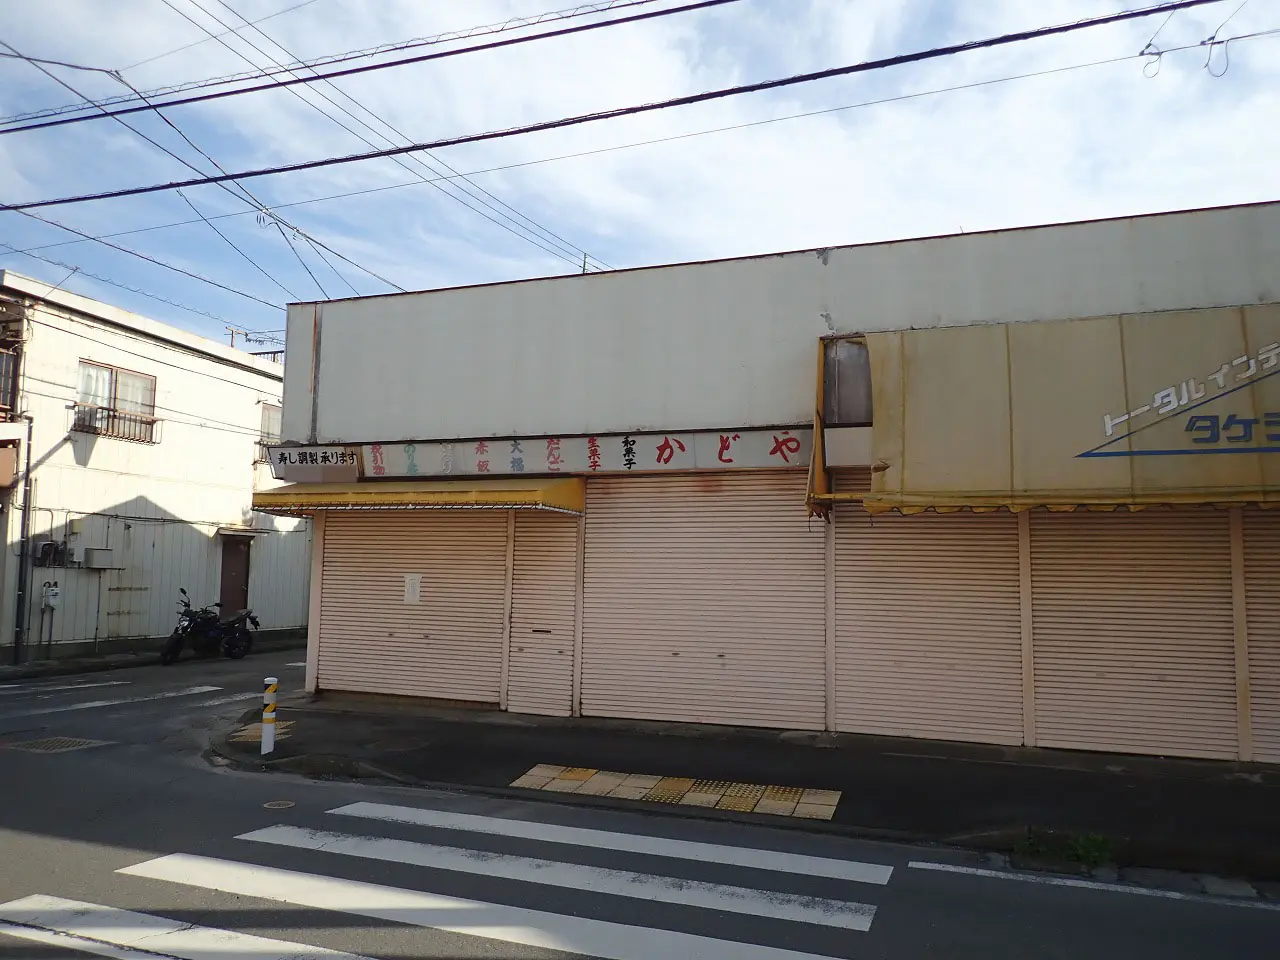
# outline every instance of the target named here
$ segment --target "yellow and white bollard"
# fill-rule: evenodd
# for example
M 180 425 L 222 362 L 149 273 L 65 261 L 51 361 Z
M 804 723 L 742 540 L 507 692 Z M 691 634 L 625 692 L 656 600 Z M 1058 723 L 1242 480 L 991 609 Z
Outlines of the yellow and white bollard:
M 264 694 L 261 745 L 261 755 L 265 756 L 271 753 L 275 747 L 276 702 L 279 680 L 273 676 L 264 679 Z

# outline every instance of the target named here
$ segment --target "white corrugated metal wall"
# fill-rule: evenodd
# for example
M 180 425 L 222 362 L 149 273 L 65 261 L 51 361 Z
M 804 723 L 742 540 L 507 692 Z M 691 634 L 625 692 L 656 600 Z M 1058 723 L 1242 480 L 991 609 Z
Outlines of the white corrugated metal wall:
M 332 512 L 325 520 L 318 682 L 319 689 L 373 692 L 495 704 L 499 703 L 506 611 L 508 514 L 504 511 Z M 418 602 L 406 602 L 405 575 L 421 576 Z
M 167 518 L 89 515 L 72 517 L 80 532 L 69 539 L 76 548 L 111 548 L 114 568 L 98 570 L 77 566 L 31 568 L 30 635 L 33 647 L 52 635 L 53 643 L 166 636 L 174 626 L 180 587 L 186 587 L 195 603 L 202 605 L 217 600 L 221 545 L 213 524 L 194 524 Z M 307 521 L 259 517 L 259 525 L 276 528 L 253 538 L 250 557 L 250 602 L 265 630 L 301 627 L 307 623 L 310 535 Z M 60 585 L 60 606 L 41 615 L 42 584 L 55 581 Z M 61 524 L 53 532 L 58 540 L 68 535 Z
M 1017 518 L 1010 513 L 888 514 L 872 517 L 859 507 L 841 505 L 836 512 L 835 598 L 836 606 L 836 729 L 842 731 L 1014 744 L 1023 742 L 1023 706 Z
M 308 618 L 309 566 L 308 560 L 311 543 L 311 526 L 308 522 L 276 519 L 277 530 L 253 538 L 250 554 L 249 602 L 264 630 L 305 626 Z M 255 517 L 255 525 L 270 521 L 275 518 Z
M 803 508 L 806 478 L 802 472 L 590 479 L 588 483 L 584 567 L 582 710 L 584 715 L 818 729 L 824 726 L 825 634 L 824 530 L 821 521 L 808 521 Z
M 1280 763 L 1280 512 L 1249 510 L 1244 512 L 1244 566 L 1248 635 L 1252 740 L 1254 759 L 1261 762 Z
M 578 518 L 548 513 L 520 511 L 515 516 L 507 708 L 515 712 L 567 716 L 571 710 L 578 566 Z
M 1037 743 L 1043 746 L 1234 759 L 1238 751 L 1230 544 L 1226 511 L 1183 508 L 1120 512 L 1033 513 L 1030 522 Z

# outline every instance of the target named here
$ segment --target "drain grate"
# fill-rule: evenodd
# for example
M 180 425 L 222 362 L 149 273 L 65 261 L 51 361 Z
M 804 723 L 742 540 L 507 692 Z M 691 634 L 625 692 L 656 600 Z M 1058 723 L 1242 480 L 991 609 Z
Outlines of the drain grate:
M 53 737 L 43 739 L 7 744 L 7 748 L 26 752 L 50 754 L 74 751 L 107 744 L 112 741 L 107 741 L 66 737 Z

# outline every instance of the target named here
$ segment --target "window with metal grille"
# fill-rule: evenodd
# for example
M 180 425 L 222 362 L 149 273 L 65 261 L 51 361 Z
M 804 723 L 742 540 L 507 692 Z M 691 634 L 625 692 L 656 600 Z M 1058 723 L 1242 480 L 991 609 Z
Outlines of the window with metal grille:
M 16 395 L 18 359 L 17 351 L 10 349 L 0 349 L 0 413 L 7 417 L 11 415 L 16 403 Z
M 264 462 L 269 461 L 269 457 L 267 447 L 278 443 L 281 437 L 282 411 L 282 406 L 263 403 L 261 409 L 260 440 L 258 447 L 258 460 Z
M 155 408 L 156 381 L 154 377 L 110 366 L 82 360 L 79 366 L 79 386 L 73 426 L 75 431 L 137 442 L 157 443 Z
M 826 426 L 867 426 L 872 424 L 872 398 L 869 356 L 865 342 L 860 340 L 839 339 L 826 342 L 824 347 L 823 420 Z

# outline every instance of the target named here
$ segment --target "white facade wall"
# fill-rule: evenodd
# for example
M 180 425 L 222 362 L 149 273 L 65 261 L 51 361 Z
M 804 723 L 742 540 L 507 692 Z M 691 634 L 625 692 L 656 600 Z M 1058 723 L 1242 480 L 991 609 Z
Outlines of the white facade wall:
M 26 642 L 31 656 L 43 643 L 76 643 L 168 635 L 175 621 L 179 586 L 201 605 L 219 598 L 222 549 L 218 528 L 249 528 L 257 531 L 250 554 L 250 602 L 265 629 L 302 627 L 307 621 L 310 534 L 308 522 L 253 513 L 249 507 L 255 485 L 274 485 L 266 466 L 256 463 L 263 402 L 280 403 L 282 367 L 224 346 L 61 291 L 29 311 L 18 407 L 33 417 L 31 538 L 65 539 L 72 549 L 109 547 L 117 569 L 93 570 L 81 567 L 32 567 Z M 81 359 L 156 377 L 157 443 L 140 443 L 71 431 Z M 7 500 L 4 522 L 6 530 L 0 646 L 13 644 L 23 489 L 20 476 Z M 60 607 L 42 617 L 41 584 L 56 580 L 61 590 Z M 0 272 L 0 283 L 36 295 L 48 287 Z M 25 423 L 4 424 L 5 436 L 25 437 Z
M 283 436 L 293 441 L 384 441 L 585 434 L 798 424 L 812 421 L 817 340 L 823 334 L 1059 319 L 1268 302 L 1280 299 L 1280 205 L 1273 203 L 1152 216 L 886 243 L 290 307 Z M 313 408 L 313 383 L 321 388 Z

